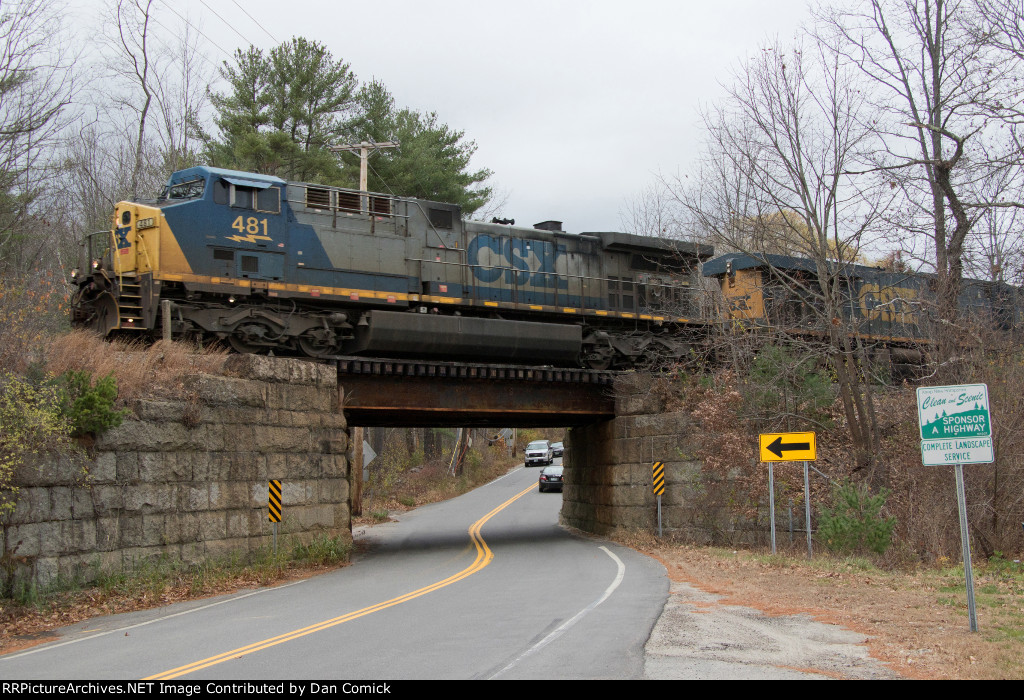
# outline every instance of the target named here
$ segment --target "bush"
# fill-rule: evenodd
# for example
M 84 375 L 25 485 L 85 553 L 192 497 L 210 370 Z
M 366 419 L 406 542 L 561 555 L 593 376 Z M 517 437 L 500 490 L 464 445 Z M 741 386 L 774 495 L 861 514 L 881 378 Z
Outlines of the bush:
M 751 363 L 747 375 L 748 383 L 745 394 L 749 405 L 763 417 L 789 413 L 805 417 L 826 425 L 831 422 L 827 412 L 835 397 L 834 384 L 827 371 L 818 368 L 814 358 L 789 347 L 774 345 L 762 347 Z
M 117 398 L 117 383 L 112 373 L 100 378 L 93 383 L 91 374 L 85 371 L 69 370 L 60 376 L 57 380 L 61 395 L 63 409 L 67 416 L 72 429 L 72 436 L 77 437 L 89 434 L 98 435 L 112 428 L 119 426 L 128 410 L 114 410 L 114 404 Z
M 9 373 L 0 373 L 0 516 L 14 509 L 18 491 L 14 481 L 17 470 L 24 465 L 29 456 L 49 451 L 58 451 L 68 448 L 68 423 L 60 408 L 59 396 L 53 387 L 37 387 Z
M 832 550 L 838 553 L 852 553 L 869 551 L 881 554 L 887 550 L 891 543 L 896 521 L 894 517 L 885 518 L 880 514 L 889 492 L 885 489 L 873 496 L 865 485 L 855 485 L 848 480 L 833 489 L 833 508 L 820 507 L 818 537 Z
M 293 545 L 292 560 L 321 565 L 332 565 L 347 562 L 351 551 L 351 545 L 341 537 L 330 537 L 321 533 L 306 545 L 298 544 Z

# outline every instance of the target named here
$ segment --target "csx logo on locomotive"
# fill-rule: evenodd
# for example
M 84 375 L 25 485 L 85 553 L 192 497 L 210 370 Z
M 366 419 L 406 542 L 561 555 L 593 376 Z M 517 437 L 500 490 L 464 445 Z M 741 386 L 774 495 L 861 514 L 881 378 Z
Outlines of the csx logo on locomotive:
M 558 257 L 566 252 L 566 248 L 551 242 L 502 236 L 478 235 L 472 240 L 467 248 L 467 254 L 474 277 L 483 283 L 493 283 L 502 280 L 506 283 L 544 288 L 569 289 L 568 279 L 557 277 L 555 264 Z

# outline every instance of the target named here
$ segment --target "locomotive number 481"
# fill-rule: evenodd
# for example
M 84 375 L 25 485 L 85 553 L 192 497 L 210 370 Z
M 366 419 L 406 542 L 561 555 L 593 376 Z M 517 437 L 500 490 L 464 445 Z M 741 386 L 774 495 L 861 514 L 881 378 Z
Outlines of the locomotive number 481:
M 253 217 L 242 218 L 244 216 L 238 216 L 230 226 L 241 234 L 255 235 L 260 234 L 264 236 L 268 236 L 268 226 L 266 218 L 260 219 Z

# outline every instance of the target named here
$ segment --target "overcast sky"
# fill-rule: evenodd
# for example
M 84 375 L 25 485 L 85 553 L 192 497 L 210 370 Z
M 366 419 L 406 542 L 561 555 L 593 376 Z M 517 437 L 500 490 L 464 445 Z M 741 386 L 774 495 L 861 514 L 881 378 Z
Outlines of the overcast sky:
M 562 220 L 567 231 L 622 230 L 621 213 L 658 172 L 672 173 L 691 162 L 701 141 L 699 107 L 717 98 L 739 62 L 768 38 L 788 39 L 809 19 L 808 0 L 721 0 L 716 3 L 675 0 L 518 0 L 514 2 L 374 0 L 366 3 L 335 0 L 156 0 L 154 4 L 161 26 L 178 27 L 186 16 L 210 41 L 208 57 L 218 63 L 238 48 L 253 44 L 267 49 L 296 35 L 324 43 L 336 58 L 344 59 L 362 82 L 376 77 L 392 91 L 398 105 L 438 113 L 440 119 L 478 143 L 473 167 L 493 170 L 491 185 L 508 196 L 502 213 L 525 225 L 549 219 Z M 87 20 L 75 23 L 83 32 L 96 31 L 90 20 L 103 0 L 69 0 Z

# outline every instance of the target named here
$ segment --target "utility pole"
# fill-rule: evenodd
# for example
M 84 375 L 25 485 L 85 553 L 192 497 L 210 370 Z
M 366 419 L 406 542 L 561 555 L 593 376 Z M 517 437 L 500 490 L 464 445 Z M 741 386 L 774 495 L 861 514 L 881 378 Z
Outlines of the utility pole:
M 396 141 L 380 142 L 370 142 L 364 141 L 357 144 L 347 144 L 329 147 L 331 151 L 337 153 L 343 152 L 358 153 L 360 157 L 360 175 L 359 188 L 362 193 L 361 200 L 361 209 L 364 213 L 368 211 L 368 200 L 366 194 L 368 187 L 368 159 L 370 154 L 379 150 L 399 147 L 400 143 Z

